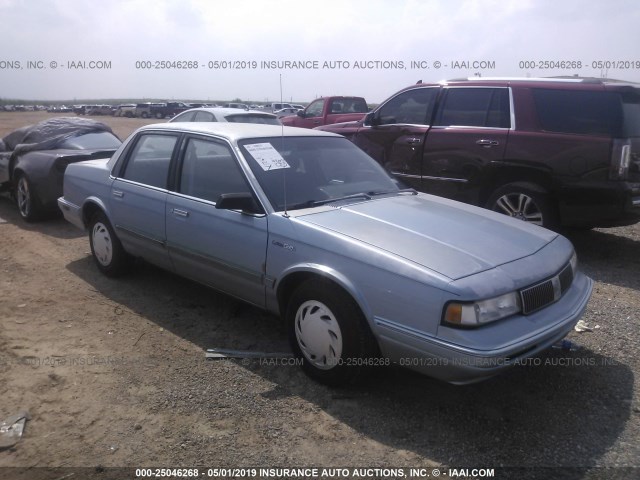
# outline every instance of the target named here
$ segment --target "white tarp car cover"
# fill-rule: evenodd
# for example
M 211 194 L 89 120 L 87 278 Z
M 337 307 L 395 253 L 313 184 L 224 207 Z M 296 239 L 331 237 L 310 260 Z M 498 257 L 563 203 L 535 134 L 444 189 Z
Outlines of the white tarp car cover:
M 112 129 L 106 124 L 89 119 L 73 117 L 56 117 L 36 124 L 23 127 L 5 136 L 0 142 L 0 151 L 12 151 L 14 156 L 22 154 L 26 152 L 37 150 L 48 150 L 55 149 L 60 143 L 69 138 L 91 133 L 106 132 L 113 133 Z

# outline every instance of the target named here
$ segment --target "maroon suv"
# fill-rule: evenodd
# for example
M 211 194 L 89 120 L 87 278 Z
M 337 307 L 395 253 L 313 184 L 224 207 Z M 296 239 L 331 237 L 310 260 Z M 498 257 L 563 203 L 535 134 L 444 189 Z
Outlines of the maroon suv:
M 485 207 L 547 227 L 566 226 L 590 227 L 632 224 L 640 219 L 640 86 L 611 80 L 572 78 L 537 79 L 463 79 L 434 84 L 417 84 L 404 89 L 389 98 L 361 121 L 318 127 L 346 136 L 408 185 L 422 191 Z

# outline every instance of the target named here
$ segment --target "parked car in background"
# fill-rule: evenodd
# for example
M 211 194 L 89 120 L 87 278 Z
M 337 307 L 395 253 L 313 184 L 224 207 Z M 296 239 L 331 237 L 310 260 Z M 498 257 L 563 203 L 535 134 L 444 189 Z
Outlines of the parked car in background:
M 140 103 L 136 105 L 135 112 L 135 116 L 141 118 L 149 118 L 156 117 L 160 111 L 163 115 L 166 111 L 167 107 L 167 103 L 153 103 L 150 102 L 146 103 Z
M 113 115 L 117 117 L 128 117 L 132 118 L 135 117 L 136 104 L 121 104 L 113 111 Z
M 191 108 L 190 105 L 183 102 L 165 102 L 167 103 L 155 104 L 151 107 L 151 116 L 156 118 L 161 119 L 169 117 L 170 118 Z
M 365 116 L 369 110 L 365 99 L 361 97 L 350 97 L 339 96 L 335 97 L 325 97 L 317 99 L 312 102 L 303 110 L 294 112 L 296 116 L 290 116 L 283 120 L 283 125 L 307 128 L 314 128 L 319 126 L 343 122 L 359 120 Z
M 74 117 L 57 117 L 32 125 L 24 127 L 9 134 L 0 141 L 0 189 L 11 192 L 17 203 L 19 212 L 22 218 L 28 221 L 38 220 L 47 213 L 56 212 L 56 200 L 62 193 L 64 171 L 68 164 L 84 160 L 111 156 L 121 143 L 108 126 L 93 120 Z
M 282 102 L 278 103 L 269 103 L 264 106 L 265 111 L 273 112 L 281 110 L 285 108 L 293 108 L 291 104 L 287 103 L 283 103 Z
M 249 106 L 245 104 L 241 103 L 235 103 L 231 102 L 233 103 L 227 103 L 222 106 L 225 108 L 231 108 L 240 109 L 249 110 Z
M 108 105 L 94 105 L 90 106 L 85 106 L 85 115 L 93 115 L 97 116 L 106 115 L 111 115 L 112 111 L 112 106 Z
M 280 118 L 296 115 L 299 111 L 298 109 L 292 107 L 290 108 L 284 108 L 280 110 L 274 111 L 273 114 Z
M 279 125 L 281 124 L 276 115 L 262 111 L 248 110 L 243 110 L 232 108 L 226 108 L 217 107 L 213 108 L 197 108 L 188 110 L 177 115 L 170 120 L 169 123 L 180 122 L 228 122 L 241 123 L 270 124 Z
M 604 227 L 636 223 L 640 218 L 640 89 L 637 85 L 599 79 L 572 78 L 535 79 L 488 79 L 476 78 L 449 81 L 438 84 L 416 84 L 396 93 L 361 121 L 324 127 L 320 129 L 343 134 L 407 184 L 419 190 L 477 205 L 546 227 Z
M 95 264 L 105 275 L 116 276 L 125 272 L 134 256 L 227 293 L 284 317 L 293 349 L 309 375 L 330 385 L 348 382 L 364 367 L 399 364 L 450 382 L 463 383 L 481 380 L 544 350 L 570 332 L 587 306 L 593 282 L 578 269 L 572 244 L 559 234 L 487 210 L 402 188 L 376 162 L 345 138 L 324 132 L 269 125 L 182 122 L 148 125 L 136 131 L 112 158 L 69 165 L 59 205 L 66 219 L 87 231 Z

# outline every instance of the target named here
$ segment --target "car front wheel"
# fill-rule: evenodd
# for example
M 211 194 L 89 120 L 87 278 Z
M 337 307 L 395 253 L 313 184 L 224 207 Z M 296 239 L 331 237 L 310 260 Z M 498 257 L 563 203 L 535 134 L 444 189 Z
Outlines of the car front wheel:
M 40 203 L 28 178 L 25 174 L 21 173 L 16 177 L 15 186 L 15 197 L 20 215 L 26 221 L 31 222 L 40 218 L 42 211 Z
M 125 251 L 115 233 L 109 221 L 104 214 L 102 212 L 95 214 L 91 221 L 89 234 L 91 251 L 96 264 L 100 271 L 106 275 L 112 277 L 116 277 L 126 273 L 130 265 L 130 257 Z
M 544 188 L 535 184 L 524 182 L 515 182 L 503 186 L 497 189 L 490 197 L 487 203 L 486 207 L 497 212 L 531 223 L 548 228 L 552 228 L 556 226 L 557 221 L 555 211 L 548 194 Z
M 377 346 L 374 338 L 359 307 L 345 291 L 329 282 L 315 279 L 304 282 L 292 295 L 287 311 L 287 320 L 292 348 L 296 356 L 302 360 L 303 370 L 311 377 L 323 383 L 331 385 L 343 385 L 351 382 L 363 371 L 377 352 Z

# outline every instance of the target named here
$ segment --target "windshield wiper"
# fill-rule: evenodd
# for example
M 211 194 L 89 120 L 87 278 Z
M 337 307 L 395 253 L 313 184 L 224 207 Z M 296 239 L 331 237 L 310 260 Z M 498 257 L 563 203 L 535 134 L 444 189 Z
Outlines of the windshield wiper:
M 407 188 L 406 189 L 383 191 L 373 191 L 356 193 L 340 197 L 318 200 L 310 200 L 289 206 L 287 207 L 292 210 L 298 209 L 309 208 L 346 200 L 363 198 L 361 199 L 370 200 L 375 196 L 391 194 L 409 193 L 416 196 L 418 193 L 414 188 Z
M 361 193 L 352 194 L 340 197 L 333 198 L 314 201 L 312 201 L 310 206 L 318 206 L 341 201 L 353 199 L 362 198 L 366 200 L 371 200 L 372 196 L 372 193 L 361 192 Z
M 418 193 L 415 189 L 411 188 L 407 188 L 403 189 L 395 190 L 373 191 L 367 192 L 367 194 L 371 196 L 375 196 L 389 194 L 410 193 L 413 195 L 417 195 Z

